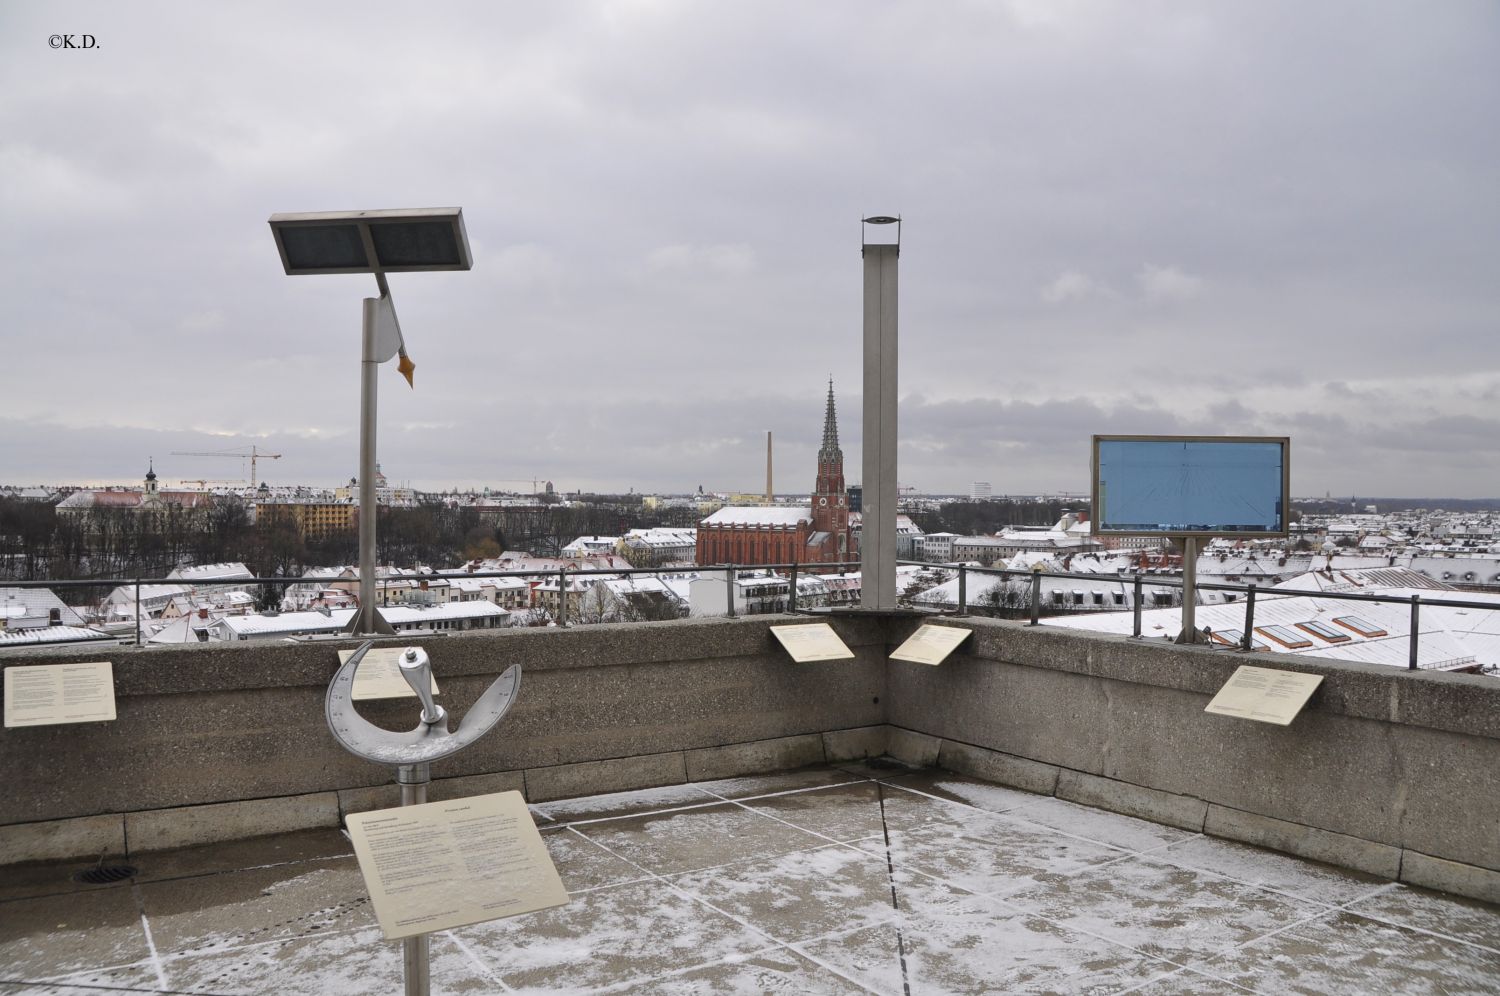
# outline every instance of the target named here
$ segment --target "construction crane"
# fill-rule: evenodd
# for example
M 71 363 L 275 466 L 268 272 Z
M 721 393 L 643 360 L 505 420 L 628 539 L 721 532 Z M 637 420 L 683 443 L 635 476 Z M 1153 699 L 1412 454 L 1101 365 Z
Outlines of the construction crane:
M 181 479 L 182 485 L 197 484 L 201 489 L 211 484 L 218 485 L 222 485 L 245 484 L 244 479 Z
M 225 450 L 204 452 L 190 451 L 174 451 L 171 455 L 178 455 L 195 457 L 222 458 L 230 457 L 243 460 L 247 457 L 250 461 L 250 485 L 253 489 L 257 483 L 257 468 L 256 464 L 258 459 L 280 459 L 283 455 L 258 451 L 258 447 L 250 446 L 248 454 L 243 447 Z

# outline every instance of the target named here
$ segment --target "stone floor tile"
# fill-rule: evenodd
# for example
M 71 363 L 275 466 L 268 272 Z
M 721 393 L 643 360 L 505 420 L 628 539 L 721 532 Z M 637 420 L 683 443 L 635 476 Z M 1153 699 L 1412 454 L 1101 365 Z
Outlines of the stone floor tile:
M 245 996 L 327 996 L 402 992 L 403 984 L 402 942 L 385 940 L 379 928 L 369 928 L 319 936 L 289 938 L 203 954 L 164 959 L 163 968 L 170 989 L 177 992 Z M 493 977 L 474 964 L 467 954 L 444 934 L 434 934 L 429 939 L 429 960 L 433 992 L 447 994 L 491 994 L 500 990 Z
M 936 769 L 923 769 L 900 774 L 884 779 L 889 785 L 996 813 L 1007 812 L 1046 800 L 1050 797 L 998 785 L 967 776 Z
M 1151 853 L 1153 859 L 1185 867 L 1209 872 L 1330 906 L 1347 903 L 1389 886 L 1389 880 L 1247 845 L 1205 836 L 1197 836 Z
M 1182 868 L 1145 857 L 1132 857 L 1070 875 L 1043 875 L 1039 885 L 1005 896 L 1006 903 L 1069 927 L 1088 931 L 1149 954 L 1195 968 L 1202 959 L 1316 915 L 1323 907 L 1204 872 Z
M 571 893 L 647 878 L 648 873 L 612 855 L 597 844 L 571 828 L 543 829 L 541 836 L 566 889 Z
M 791 942 L 881 922 L 895 916 L 889 870 L 884 857 L 836 845 L 791 853 L 766 860 L 669 877 L 668 882 L 736 918 L 747 921 L 778 940 Z
M 110 889 L 95 893 L 76 893 L 7 901 L 0 905 L 0 979 L 37 980 L 87 969 L 132 964 L 150 956 L 150 950 L 133 887 Z
M 879 786 L 875 782 L 864 781 L 828 788 L 781 794 L 745 800 L 741 803 L 756 811 L 834 841 L 850 841 L 883 834 L 884 828 Z
M 138 887 L 156 946 L 163 955 L 197 954 L 255 943 L 322 933 L 345 932 L 375 924 L 365 886 L 354 858 L 321 860 L 151 883 Z
M 1129 996 L 1204 996 L 1208 994 L 1232 994 L 1253 993 L 1257 991 L 1236 984 L 1230 981 L 1187 968 L 1175 968 L 1167 973 L 1139 987 L 1126 990 Z
M 1187 841 L 1200 835 L 1188 831 L 1121 814 L 1114 813 L 1054 798 L 1033 797 L 1033 803 L 1014 810 L 1009 815 L 1056 829 L 1069 834 L 1135 852 L 1154 850 L 1170 844 Z
M 724 799 L 739 800 L 778 793 L 862 782 L 868 779 L 838 768 L 818 767 L 758 775 L 697 782 L 691 783 L 696 787 Z
M 1351 912 L 1454 938 L 1500 951 L 1500 907 L 1469 899 L 1402 884 L 1394 884 L 1387 889 L 1349 906 Z
M 694 786 L 681 784 L 572 799 L 551 801 L 533 805 L 532 809 L 545 814 L 549 821 L 558 824 L 626 817 L 673 809 L 710 804 L 720 801 L 717 797 Z
M 892 831 L 889 851 L 898 870 L 919 872 L 974 893 L 1001 896 L 1033 887 L 1050 876 L 1068 875 L 1090 866 L 1123 857 L 1125 852 L 1004 817 L 985 817 L 966 826 L 931 826 L 917 831 Z M 883 840 L 866 840 L 853 846 L 879 853 L 884 851 Z
M 928 770 L 918 766 L 905 763 L 890 757 L 883 757 L 837 762 L 831 767 L 855 776 L 873 779 L 890 780 L 902 775 Z
M 574 829 L 619 856 L 658 874 L 668 874 L 744 861 L 760 860 L 790 851 L 820 847 L 828 841 L 730 802 L 712 806 L 577 825 Z
M 1285 994 L 1387 994 L 1447 996 L 1493 996 L 1500 988 L 1500 951 L 1457 942 L 1347 912 L 1331 912 L 1315 921 L 1253 942 L 1202 965 L 1193 966 L 1266 993 Z
M 508 986 L 520 992 L 549 993 L 632 985 L 765 949 L 773 943 L 768 937 L 716 912 L 657 881 L 603 888 L 576 895 L 564 906 L 512 918 L 460 928 L 453 933 Z
M 154 959 L 147 959 L 132 964 L 97 968 L 63 975 L 48 980 L 25 983 L 14 981 L 8 970 L 0 968 L 0 977 L 9 980 L 0 989 L 6 996 L 110 996 L 111 992 L 150 993 L 160 990 L 161 980 L 157 970 L 159 962 Z
M 917 912 L 890 923 L 796 946 L 812 959 L 858 981 L 877 993 L 939 994 L 1061 993 L 1096 994 L 1119 992 L 1154 978 L 1175 967 L 1120 946 L 1019 913 L 988 910 L 962 916 L 929 917 Z
M 148 852 L 132 855 L 129 863 L 137 867 L 136 881 L 141 883 L 227 871 L 353 855 L 352 844 L 341 830 L 325 828 L 222 842 L 161 852 Z
M 820 996 L 865 996 L 869 990 L 838 975 L 789 949 L 780 948 L 728 960 L 662 978 L 629 983 L 624 987 L 604 990 L 609 993 L 628 993 L 632 996 L 762 996 L 769 993 L 816 994 Z

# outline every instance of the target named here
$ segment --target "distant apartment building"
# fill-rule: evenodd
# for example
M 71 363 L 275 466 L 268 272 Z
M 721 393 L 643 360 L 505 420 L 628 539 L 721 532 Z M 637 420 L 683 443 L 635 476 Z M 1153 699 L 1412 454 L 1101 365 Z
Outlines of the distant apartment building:
M 259 500 L 254 503 L 256 525 L 269 525 L 282 522 L 290 523 L 302 540 L 316 540 L 331 536 L 351 533 L 357 528 L 357 506 L 350 501 L 317 501 Z
M 976 481 L 971 484 L 970 498 L 977 501 L 982 500 L 989 500 L 992 496 L 992 486 L 990 482 L 984 481 Z

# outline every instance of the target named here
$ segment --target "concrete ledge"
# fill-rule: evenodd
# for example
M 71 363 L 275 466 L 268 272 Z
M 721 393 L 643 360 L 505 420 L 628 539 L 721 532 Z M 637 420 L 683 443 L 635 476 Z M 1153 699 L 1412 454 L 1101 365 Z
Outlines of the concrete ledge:
M 825 759 L 822 734 L 810 734 L 686 751 L 686 781 L 699 781 L 753 774 L 824 763 Z
M 1141 818 L 1195 832 L 1203 832 L 1208 804 L 1204 800 L 1070 770 L 1063 770 L 1059 777 L 1055 793 L 1058 798 Z
M 1500 872 L 1442 859 L 1406 849 L 1402 854 L 1400 880 L 1407 883 L 1456 894 L 1500 905 Z
M 896 727 L 890 727 L 886 753 L 900 761 L 920 767 L 929 767 L 937 764 L 943 741 L 936 737 Z
M 131 854 L 314 828 L 339 826 L 339 802 L 336 792 L 321 792 L 312 794 L 128 813 L 124 815 L 126 843 Z
M 517 771 L 434 779 L 428 784 L 427 799 L 434 802 L 514 790 L 524 792 L 524 774 Z M 396 807 L 400 806 L 400 787 L 393 781 L 384 785 L 338 790 L 337 795 L 341 819 L 353 813 Z
M 886 753 L 890 729 L 885 724 L 852 729 L 821 733 L 825 759 L 829 762 L 849 761 L 881 756 Z
M 665 753 L 526 769 L 525 774 L 525 794 L 528 801 L 536 802 L 678 784 L 688 781 L 683 752 Z
M 1401 849 L 1393 846 L 1217 805 L 1210 803 L 1203 829 L 1208 835 L 1258 846 L 1391 879 L 1398 878 L 1401 868 Z
M 0 866 L 28 862 L 63 860 L 83 857 L 96 858 L 100 855 L 124 855 L 126 851 L 125 824 L 123 815 L 115 814 L 4 826 L 0 826 Z
M 949 740 L 943 740 L 936 763 L 938 767 L 1042 795 L 1054 795 L 1062 769 L 1056 766 Z

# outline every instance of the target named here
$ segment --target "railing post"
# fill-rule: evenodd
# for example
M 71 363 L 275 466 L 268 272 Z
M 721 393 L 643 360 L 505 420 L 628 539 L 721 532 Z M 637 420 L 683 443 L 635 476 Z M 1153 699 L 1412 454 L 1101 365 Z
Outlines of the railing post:
M 961 616 L 967 616 L 966 573 L 966 569 L 964 565 L 960 563 L 958 571 L 957 614 Z
M 736 579 L 736 571 L 733 565 L 729 565 L 726 569 L 726 586 L 728 618 L 736 618 L 734 592 Z
M 135 645 L 138 647 L 142 645 L 141 600 L 141 581 L 138 576 L 135 580 Z
M 798 566 L 794 561 L 790 568 L 789 577 L 788 612 L 795 613 L 797 609 L 797 596 Z
M 1133 637 L 1140 638 L 1142 634 L 1142 603 L 1143 589 L 1142 578 L 1140 574 L 1135 574 L 1134 579 L 1132 604 L 1133 602 Z
M 561 568 L 558 573 L 559 587 L 558 617 L 557 622 L 559 627 L 565 627 L 567 618 L 567 595 L 566 568 Z
M 1256 584 L 1250 583 L 1247 590 L 1246 612 L 1241 649 L 1248 652 L 1253 648 L 1252 635 L 1254 624 L 1254 615 L 1256 591 Z
M 1039 625 L 1040 595 L 1041 575 L 1040 571 L 1033 571 L 1031 581 L 1030 625 Z
M 1419 594 L 1412 594 L 1411 599 L 1411 627 L 1409 651 L 1409 670 L 1418 670 L 1419 624 L 1419 611 L 1420 598 Z

